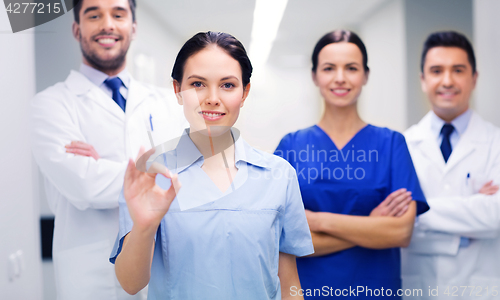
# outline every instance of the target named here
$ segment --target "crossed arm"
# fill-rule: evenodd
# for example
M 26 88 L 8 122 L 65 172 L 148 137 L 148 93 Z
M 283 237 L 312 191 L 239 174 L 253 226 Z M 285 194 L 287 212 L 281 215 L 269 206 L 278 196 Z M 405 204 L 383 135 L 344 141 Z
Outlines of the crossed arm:
M 90 155 L 79 155 L 75 157 L 66 153 L 64 146 L 71 141 L 85 140 L 85 138 L 79 127 L 75 122 L 74 109 L 70 107 L 71 103 L 67 103 L 62 97 L 49 97 L 43 93 L 37 96 L 31 103 L 31 139 L 34 157 L 42 173 L 70 203 L 82 211 L 89 208 L 98 209 L 118 208 L 118 196 L 121 190 L 126 166 L 126 162 L 120 162 L 107 159 L 96 159 L 96 151 L 81 153 Z M 78 155 L 80 152 L 72 152 Z
M 372 212 L 369 217 L 359 216 L 353 216 L 321 212 L 317 213 L 306 211 L 311 231 L 315 252 L 312 256 L 321 256 L 337 252 L 357 246 L 374 249 L 381 249 L 395 247 L 407 247 L 410 243 L 416 212 L 416 203 L 406 196 L 400 190 L 391 194 L 378 206 Z M 497 193 L 499 189 L 498 185 L 494 185 L 492 180 L 479 189 L 479 193 L 470 198 L 452 197 L 448 199 L 439 199 L 429 198 L 428 201 L 432 208 L 429 212 L 422 216 L 421 221 L 422 225 L 431 230 L 450 232 L 468 237 L 486 237 L 497 234 L 500 227 L 500 199 Z M 404 205 L 410 200 L 410 204 L 406 210 Z
M 500 194 L 498 194 L 499 187 L 491 180 L 482 186 L 477 194 L 467 197 L 456 196 L 454 197 L 431 197 L 427 199 L 430 206 L 432 206 L 432 210 L 421 218 L 419 224 L 422 230 L 439 231 L 471 238 L 493 238 L 499 235 L 500 229 Z
M 371 212 L 370 216 L 354 216 L 322 212 L 316 212 L 306 211 L 315 250 L 311 256 L 320 256 L 330 254 L 357 246 L 374 249 L 380 249 L 396 247 L 404 247 L 408 245 L 410 241 L 416 214 L 416 204 L 411 197 L 411 193 L 404 189 L 400 189 L 392 193 L 378 206 Z

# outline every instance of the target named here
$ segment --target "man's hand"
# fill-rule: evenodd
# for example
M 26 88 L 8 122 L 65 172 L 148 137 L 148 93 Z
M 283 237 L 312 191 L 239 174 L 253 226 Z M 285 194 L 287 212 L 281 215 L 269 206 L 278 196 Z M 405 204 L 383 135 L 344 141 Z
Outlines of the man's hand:
M 497 193 L 499 189 L 499 186 L 497 185 L 493 185 L 493 180 L 492 180 L 483 185 L 479 191 L 479 193 L 487 195 L 493 195 Z
M 79 141 L 72 141 L 71 144 L 65 146 L 67 154 L 68 153 L 72 153 L 76 155 L 84 156 L 88 157 L 92 157 L 97 161 L 100 157 L 92 145 Z
M 399 217 L 403 215 L 407 211 L 412 200 L 411 193 L 404 188 L 400 189 L 395 191 L 386 197 L 387 198 L 371 211 L 370 216 L 388 216 Z

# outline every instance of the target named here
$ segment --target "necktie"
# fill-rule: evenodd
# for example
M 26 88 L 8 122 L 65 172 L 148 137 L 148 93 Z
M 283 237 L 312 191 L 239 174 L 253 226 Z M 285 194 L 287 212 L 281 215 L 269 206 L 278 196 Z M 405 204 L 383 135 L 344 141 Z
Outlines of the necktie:
M 441 151 L 444 158 L 445 162 L 447 162 L 450 155 L 451 155 L 452 149 L 450 141 L 450 136 L 452 132 L 453 132 L 455 128 L 450 124 L 444 124 L 441 130 L 441 134 L 443 135 L 443 139 L 441 145 Z M 468 247 L 470 243 L 470 239 L 466 237 L 461 237 L 459 247 Z
M 441 133 L 443 136 L 442 142 L 440 148 L 444 159 L 446 163 L 447 162 L 449 157 L 450 156 L 452 151 L 452 147 L 450 141 L 450 136 L 454 129 L 453 125 L 449 124 L 444 124 L 441 130 Z
M 112 99 L 118 104 L 123 111 L 125 111 L 125 108 L 126 102 L 125 98 L 121 95 L 119 90 L 123 83 L 122 82 L 118 77 L 114 77 L 116 78 L 108 78 L 108 79 L 104 81 L 105 85 L 109 87 L 112 91 L 113 95 L 112 94 Z

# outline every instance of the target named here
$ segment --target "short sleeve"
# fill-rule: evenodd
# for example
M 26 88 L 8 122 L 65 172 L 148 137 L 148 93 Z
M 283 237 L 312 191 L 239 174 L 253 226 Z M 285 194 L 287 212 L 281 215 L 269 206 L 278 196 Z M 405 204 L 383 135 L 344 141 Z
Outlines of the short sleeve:
M 119 231 L 112 251 L 110 257 L 110 262 L 114 264 L 117 256 L 118 256 L 122 249 L 124 237 L 132 230 L 133 224 L 124 196 L 123 188 L 119 197 L 118 203 L 119 205 Z M 170 180 L 161 175 L 157 175 L 155 180 L 157 185 L 166 191 L 170 186 Z M 155 234 L 155 242 L 157 236 Z
M 314 249 L 310 232 L 306 217 L 295 170 L 289 165 L 288 174 L 288 182 L 286 194 L 286 203 L 282 220 L 282 226 L 279 244 L 279 251 L 297 256 L 304 256 L 314 253 Z
M 291 138 L 292 140 L 291 134 L 286 134 L 282 139 L 273 154 L 281 157 L 289 162 L 293 167 L 294 163 L 294 162 L 289 160 L 292 157 L 287 157 L 291 149 L 292 151 L 291 142 Z
M 111 263 L 115 263 L 116 258 L 121 251 L 124 237 L 131 231 L 133 226 L 133 222 L 131 218 L 125 201 L 123 189 L 120 194 L 118 203 L 119 205 L 119 230 L 117 238 L 109 259 Z
M 405 140 L 404 136 L 396 131 L 393 135 L 391 163 L 391 193 L 401 188 L 406 188 L 407 190 L 412 192 L 412 196 L 417 204 L 417 215 L 418 215 L 430 210 L 422 190 Z

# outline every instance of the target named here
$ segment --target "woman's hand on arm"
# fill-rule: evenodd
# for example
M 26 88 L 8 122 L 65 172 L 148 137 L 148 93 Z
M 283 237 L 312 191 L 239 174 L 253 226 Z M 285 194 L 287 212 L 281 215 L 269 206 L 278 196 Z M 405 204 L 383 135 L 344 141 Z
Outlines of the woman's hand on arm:
M 310 212 L 308 219 L 314 219 L 315 230 L 346 240 L 362 247 L 376 249 L 382 249 L 396 247 L 404 247 L 408 246 L 411 239 L 416 212 L 416 202 L 412 201 L 403 215 L 399 217 L 382 216 L 378 217 L 354 216 L 329 213 L 314 213 Z
M 383 201 L 376 207 L 371 211 L 370 216 L 387 216 L 400 217 L 408 210 L 410 202 L 412 201 L 411 192 L 403 188 L 398 190 L 397 190 L 387 196 L 385 200 Z
M 149 283 L 152 259 L 154 250 L 154 238 L 158 227 L 162 219 L 167 212 L 180 187 L 177 175 L 172 175 L 165 167 L 160 173 L 166 177 L 171 179 L 172 183 L 171 187 L 165 191 L 155 184 L 156 173 L 145 173 L 138 170 L 131 159 L 126 172 L 124 184 L 124 195 L 131 218 L 134 224 L 131 231 L 125 237 L 123 243 L 121 252 L 117 257 L 115 263 L 115 271 L 118 279 L 123 289 L 130 294 L 136 294 Z
M 363 216 L 356 216 L 319 212 L 317 213 L 306 210 L 306 214 L 311 231 L 324 233 L 338 239 L 363 247 L 377 249 L 381 249 L 395 247 L 403 247 L 408 245 L 410 241 L 416 212 L 416 204 L 411 198 L 411 193 L 404 189 L 400 189 L 392 193 L 379 205 L 372 211 L 369 217 Z M 333 246 L 333 241 L 337 242 L 338 247 L 338 241 L 331 240 Z M 324 239 L 318 241 L 324 242 Z
M 279 263 L 278 276 L 280 280 L 281 286 L 281 295 L 283 300 L 290 299 L 303 299 L 303 296 L 300 296 L 298 292 L 301 288 L 300 282 L 297 270 L 296 263 L 296 256 L 280 252 L 279 255 Z

